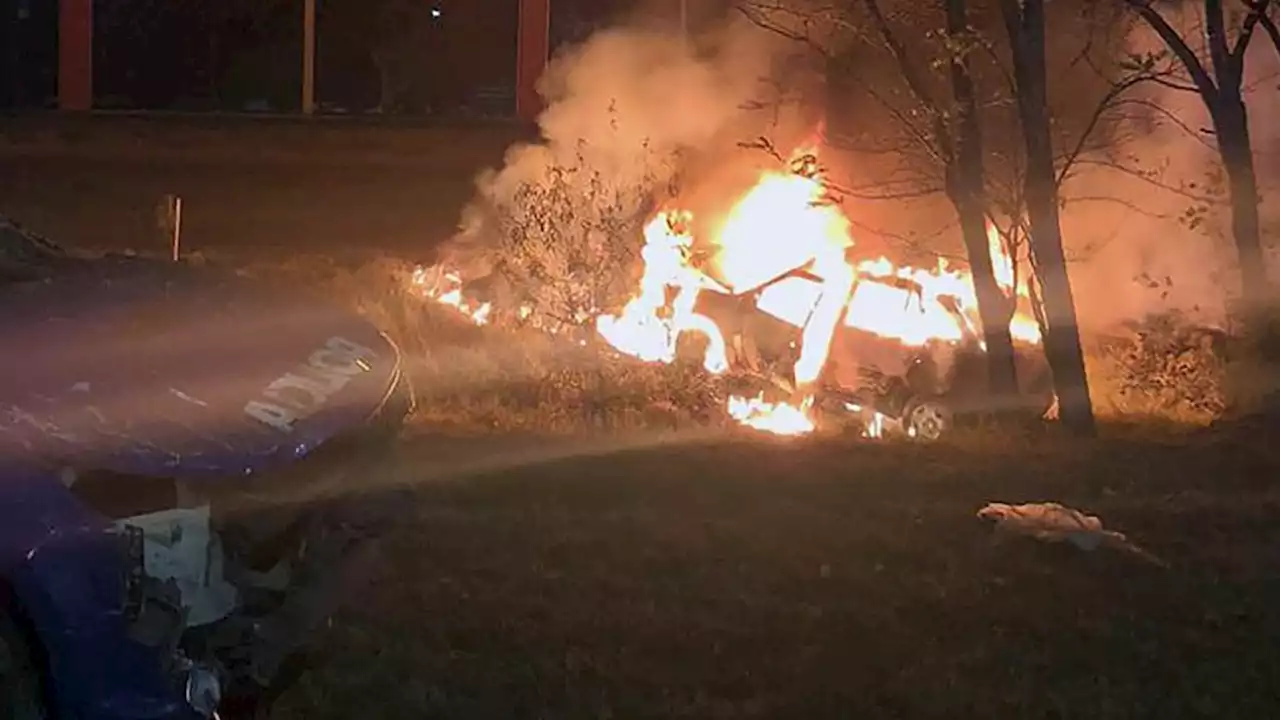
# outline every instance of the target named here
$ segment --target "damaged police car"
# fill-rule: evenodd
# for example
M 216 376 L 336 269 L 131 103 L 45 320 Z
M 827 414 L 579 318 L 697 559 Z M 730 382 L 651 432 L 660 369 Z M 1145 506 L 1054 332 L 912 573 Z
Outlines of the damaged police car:
M 296 674 L 309 643 L 368 565 L 379 512 L 348 494 L 323 490 L 348 484 L 396 435 L 414 400 L 395 345 L 369 323 L 351 312 L 226 271 L 127 256 L 78 257 L 0 216 L 0 717 L 22 720 L 166 720 L 257 716 Z

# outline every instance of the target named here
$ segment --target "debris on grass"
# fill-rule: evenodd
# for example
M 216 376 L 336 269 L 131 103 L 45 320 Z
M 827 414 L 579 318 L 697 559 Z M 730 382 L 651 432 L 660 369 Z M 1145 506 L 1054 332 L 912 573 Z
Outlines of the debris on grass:
M 1135 555 L 1147 561 L 1163 567 L 1168 566 L 1165 562 L 1128 540 L 1124 534 L 1117 531 L 1105 529 L 1100 518 L 1054 502 L 1044 502 L 1013 505 L 1002 503 L 989 503 L 977 512 L 977 517 L 994 521 L 997 531 L 1024 536 L 1047 542 L 1067 542 L 1082 550 L 1091 551 L 1103 546 L 1115 548 Z

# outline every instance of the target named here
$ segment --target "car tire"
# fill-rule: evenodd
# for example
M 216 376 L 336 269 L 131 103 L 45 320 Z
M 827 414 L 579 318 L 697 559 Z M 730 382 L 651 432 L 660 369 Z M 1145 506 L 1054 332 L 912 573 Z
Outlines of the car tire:
M 943 438 L 951 431 L 953 424 L 953 414 L 951 408 L 939 398 L 917 396 L 909 400 L 904 406 L 901 418 L 902 431 L 908 438 L 923 442 L 933 442 Z
M 0 717 L 15 720 L 47 720 L 51 717 L 44 695 L 41 669 L 27 635 L 3 603 L 0 597 Z

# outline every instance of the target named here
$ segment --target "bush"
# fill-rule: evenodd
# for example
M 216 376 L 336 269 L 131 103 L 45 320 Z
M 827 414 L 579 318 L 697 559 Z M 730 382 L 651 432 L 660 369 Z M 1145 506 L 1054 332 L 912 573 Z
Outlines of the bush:
M 1089 342 L 1086 360 L 1093 402 L 1098 415 L 1160 420 L 1202 425 L 1221 417 L 1228 408 L 1227 384 L 1227 338 L 1223 332 L 1194 325 L 1177 313 L 1151 316 L 1108 336 L 1095 338 Z
M 466 210 L 466 228 L 444 250 L 443 264 L 460 269 L 469 282 L 467 294 L 493 302 L 495 309 L 522 310 L 532 323 L 548 330 L 587 326 L 599 313 L 619 308 L 638 287 L 644 222 L 651 210 L 657 180 L 650 174 L 629 182 L 613 180 L 586 158 L 589 148 L 581 144 L 572 158 L 560 159 L 545 147 L 528 147 L 525 161 L 511 164 L 536 170 L 518 181 L 483 179 L 478 201 Z

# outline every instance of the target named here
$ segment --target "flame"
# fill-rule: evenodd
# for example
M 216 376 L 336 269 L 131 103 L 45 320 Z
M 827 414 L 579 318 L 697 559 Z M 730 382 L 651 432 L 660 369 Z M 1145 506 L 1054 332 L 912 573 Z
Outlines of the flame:
M 714 270 L 729 288 L 739 292 L 754 289 L 786 272 L 804 265 L 819 256 L 827 257 L 835 254 L 837 262 L 843 262 L 843 249 L 851 244 L 848 221 L 836 205 L 824 202 L 824 188 L 819 180 L 801 175 L 767 172 L 729 211 L 714 230 L 712 241 L 720 250 L 712 259 Z
M 733 396 L 728 399 L 728 414 L 735 420 L 744 425 L 755 429 L 786 436 L 803 435 L 812 432 L 816 426 L 810 416 L 812 401 L 811 396 L 798 406 L 787 403 L 771 403 L 765 400 L 763 392 L 752 398 Z
M 619 351 L 645 361 L 669 363 L 675 360 L 678 338 L 682 332 L 700 332 L 708 341 L 703 366 L 713 374 L 723 373 L 729 367 L 723 335 L 713 320 L 693 311 L 698 295 L 704 287 L 714 286 L 714 282 L 691 267 L 687 262 L 693 238 L 684 230 L 692 221 L 692 213 L 658 214 L 644 229 L 645 245 L 641 254 L 644 266 L 639 292 L 623 309 L 619 315 L 601 315 L 596 319 L 597 330 L 603 338 Z M 669 314 L 665 314 L 668 287 L 677 289 Z
M 425 268 L 420 267 L 415 269 L 411 282 L 421 295 L 447 306 L 454 308 L 477 325 L 487 325 L 493 306 L 487 302 L 476 304 L 465 300 L 462 290 L 462 278 L 454 272 L 441 272 L 433 279 L 430 272 Z
M 942 260 L 932 269 L 897 266 L 886 258 L 849 260 L 854 245 L 848 220 L 839 207 L 827 201 L 814 151 L 798 152 L 791 172 L 765 171 L 722 217 L 709 224 L 707 237 L 693 237 L 693 212 L 676 206 L 659 211 L 644 228 L 643 267 L 636 294 L 615 314 L 601 314 L 594 320 L 598 334 L 618 352 L 649 362 L 672 363 L 682 334 L 695 333 L 706 340 L 702 365 L 716 375 L 730 369 L 724 334 L 713 319 L 694 310 L 702 293 L 739 294 L 756 291 L 756 308 L 800 330 L 800 352 L 794 368 L 795 394 L 785 402 L 770 402 L 762 395 L 729 397 L 727 414 L 743 425 L 779 435 L 800 435 L 814 431 L 812 387 L 825 367 L 835 333 L 843 325 L 917 346 L 981 338 L 976 294 L 970 273 L 952 269 Z M 1017 309 L 1009 328 L 1015 339 L 1036 344 L 1041 339 L 1038 325 L 1029 311 L 1026 287 L 1017 281 L 1017 265 L 994 226 L 988 225 L 988 241 L 997 283 Z M 446 273 L 433 286 L 415 273 L 415 282 L 428 297 L 457 308 L 479 325 L 487 322 L 489 304 L 474 306 L 465 302 L 457 274 Z M 878 438 L 884 427 L 879 414 L 867 434 Z M 695 244 L 711 249 L 705 262 L 696 260 Z

